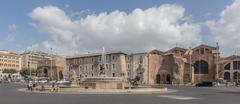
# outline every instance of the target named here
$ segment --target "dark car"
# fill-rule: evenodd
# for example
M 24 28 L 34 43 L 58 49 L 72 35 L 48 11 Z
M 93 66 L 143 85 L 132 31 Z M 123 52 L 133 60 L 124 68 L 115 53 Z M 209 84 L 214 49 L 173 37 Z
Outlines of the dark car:
M 214 84 L 210 81 L 204 81 L 200 83 L 198 83 L 197 82 L 196 87 L 212 87 L 213 85 Z

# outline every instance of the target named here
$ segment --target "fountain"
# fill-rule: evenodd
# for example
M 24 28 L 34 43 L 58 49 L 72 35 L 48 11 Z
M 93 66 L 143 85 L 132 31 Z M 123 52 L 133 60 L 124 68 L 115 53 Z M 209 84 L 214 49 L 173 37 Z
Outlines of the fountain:
M 103 46 L 102 55 L 102 59 L 99 71 L 100 71 L 99 76 L 100 77 L 87 77 L 82 79 L 81 81 L 82 85 L 86 88 L 99 89 L 123 89 L 124 87 L 124 78 L 119 77 L 115 77 L 107 76 L 105 69 L 106 63 L 106 59 L 105 50 Z

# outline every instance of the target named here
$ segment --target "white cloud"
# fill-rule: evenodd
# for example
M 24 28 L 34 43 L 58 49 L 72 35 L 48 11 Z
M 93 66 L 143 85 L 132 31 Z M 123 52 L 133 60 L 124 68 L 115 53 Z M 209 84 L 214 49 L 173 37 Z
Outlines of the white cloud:
M 17 34 L 17 26 L 14 24 L 8 26 L 9 33 L 5 39 L 5 41 L 11 42 L 15 41 L 15 38 Z
M 240 7 L 240 0 L 235 0 L 232 4 L 228 6 L 221 12 L 220 17 L 218 20 L 210 21 L 206 22 L 208 27 L 209 27 L 212 35 L 214 36 L 215 40 L 215 41 L 219 42 L 220 45 L 222 49 L 224 49 L 225 54 L 231 54 L 235 51 L 237 50 L 240 51 L 240 14 L 239 15 Z
M 186 46 L 196 43 L 202 40 L 199 34 L 200 30 L 200 26 L 198 24 L 190 22 L 191 20 L 184 14 L 185 10 L 182 6 L 176 5 L 165 4 L 157 7 L 153 7 L 145 10 L 140 9 L 136 9 L 129 13 L 118 11 L 118 10 L 108 13 L 105 12 L 97 14 L 92 14 L 82 18 L 78 19 L 73 19 L 69 16 L 62 10 L 55 6 L 51 6 L 39 7 L 35 8 L 29 15 L 34 21 L 33 23 L 35 27 L 40 31 L 50 34 L 51 38 L 42 43 L 45 48 L 49 48 L 51 47 L 55 50 L 63 54 L 67 54 L 71 53 L 75 51 L 91 51 L 100 49 L 104 46 L 109 50 L 121 50 L 130 52 L 137 51 L 145 51 L 156 48 L 158 49 L 165 50 L 173 46 L 177 43 Z

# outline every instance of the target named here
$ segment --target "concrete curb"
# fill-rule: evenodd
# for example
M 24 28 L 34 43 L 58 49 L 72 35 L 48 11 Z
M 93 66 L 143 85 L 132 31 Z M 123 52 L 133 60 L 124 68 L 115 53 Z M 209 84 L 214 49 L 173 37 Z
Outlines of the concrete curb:
M 21 88 L 23 89 L 18 89 L 18 91 L 22 92 L 31 93 L 29 92 L 34 93 L 41 93 L 58 94 L 161 94 L 165 93 L 164 94 L 168 93 L 177 92 L 177 90 L 169 89 L 153 89 L 155 88 L 151 89 L 137 89 L 139 90 L 134 89 L 128 90 L 130 89 L 122 90 L 108 90 L 110 89 L 104 90 L 97 90 L 89 89 L 85 90 L 87 89 L 71 90 L 72 89 L 64 90 L 62 89 L 57 92 L 43 91 L 29 91 L 25 88 Z

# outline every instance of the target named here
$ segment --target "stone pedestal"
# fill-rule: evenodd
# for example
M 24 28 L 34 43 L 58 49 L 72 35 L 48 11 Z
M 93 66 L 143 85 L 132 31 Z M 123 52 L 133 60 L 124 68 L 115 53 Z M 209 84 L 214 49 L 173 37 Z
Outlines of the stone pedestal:
M 123 81 L 115 78 L 111 78 L 107 77 L 109 78 L 88 78 L 82 82 L 84 87 L 95 89 L 123 89 L 124 87 L 124 83 L 122 82 Z
M 119 82 L 114 82 L 102 81 L 98 81 L 96 82 L 85 82 L 84 85 L 86 87 L 94 89 L 123 89 L 124 88 L 123 83 Z

